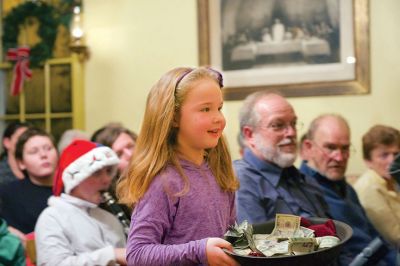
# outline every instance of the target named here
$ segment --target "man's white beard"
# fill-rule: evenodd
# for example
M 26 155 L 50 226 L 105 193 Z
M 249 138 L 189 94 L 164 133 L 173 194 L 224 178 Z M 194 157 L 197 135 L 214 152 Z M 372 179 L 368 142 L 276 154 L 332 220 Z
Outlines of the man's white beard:
M 281 151 L 279 147 L 279 145 L 286 144 L 293 142 L 293 140 L 289 139 L 288 138 L 283 140 L 274 147 L 269 146 L 265 142 L 263 137 L 258 134 L 256 134 L 255 139 L 257 147 L 264 158 L 264 159 L 277 165 L 282 168 L 286 168 L 287 167 L 292 166 L 296 159 L 297 155 L 297 153 L 286 153 Z

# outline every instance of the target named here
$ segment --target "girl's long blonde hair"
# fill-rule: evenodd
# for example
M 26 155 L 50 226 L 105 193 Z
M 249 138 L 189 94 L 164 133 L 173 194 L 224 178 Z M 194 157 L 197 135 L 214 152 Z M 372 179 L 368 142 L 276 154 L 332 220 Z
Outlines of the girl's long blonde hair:
M 123 177 L 119 181 L 117 187 L 117 194 L 121 203 L 129 205 L 136 204 L 143 196 L 148 189 L 155 176 L 161 172 L 168 164 L 174 165 L 184 180 L 184 188 L 179 194 L 183 194 L 187 192 L 189 188 L 189 182 L 180 165 L 176 151 L 176 141 L 178 130 L 174 125 L 174 121 L 178 121 L 182 104 L 194 83 L 202 79 L 210 79 L 214 80 L 222 87 L 222 76 L 216 71 L 206 67 L 193 68 L 176 68 L 164 74 L 161 78 L 152 88 L 147 98 L 146 107 L 141 130 L 136 145 L 134 155 L 128 169 Z M 233 171 L 231 158 L 228 149 L 225 138 L 221 136 L 216 147 L 207 150 L 207 155 L 206 159 L 220 187 L 225 191 L 235 191 L 239 185 Z

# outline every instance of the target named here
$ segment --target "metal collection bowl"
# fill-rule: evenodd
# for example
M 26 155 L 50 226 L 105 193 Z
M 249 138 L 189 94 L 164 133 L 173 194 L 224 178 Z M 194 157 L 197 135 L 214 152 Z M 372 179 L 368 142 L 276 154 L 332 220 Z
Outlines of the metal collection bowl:
M 259 257 L 247 256 L 235 254 L 227 250 L 224 250 L 227 254 L 234 258 L 240 265 L 245 266 L 284 266 L 288 265 L 303 266 L 318 266 L 335 265 L 336 258 L 339 256 L 341 248 L 345 242 L 349 240 L 353 232 L 350 226 L 340 221 L 333 220 L 336 230 L 337 235 L 340 240 L 339 244 L 333 247 L 312 252 L 307 254 L 288 256 L 287 255 L 270 257 Z M 275 225 L 275 221 L 270 221 L 262 224 L 253 225 L 254 234 L 266 234 L 271 233 Z M 313 224 L 322 224 L 326 222 L 327 218 L 306 218 Z

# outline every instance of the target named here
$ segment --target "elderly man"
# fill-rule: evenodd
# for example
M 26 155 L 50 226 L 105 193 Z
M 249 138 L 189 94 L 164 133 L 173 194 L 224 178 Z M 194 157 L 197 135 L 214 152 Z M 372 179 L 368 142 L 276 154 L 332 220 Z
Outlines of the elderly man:
M 300 170 L 306 175 L 314 178 L 320 185 L 324 193 L 324 197 L 328 205 L 333 218 L 346 223 L 352 227 L 353 231 L 353 237 L 346 243 L 340 258 L 341 265 L 349 265 L 352 260 L 375 238 L 379 236 L 369 221 L 364 210 L 361 206 L 356 193 L 352 187 L 345 182 L 345 173 L 351 150 L 350 137 L 350 129 L 345 119 L 338 115 L 330 114 L 320 116 L 313 120 L 308 131 L 306 139 L 303 146 L 307 153 L 307 162 L 303 161 Z M 388 254 L 384 261 L 379 263 L 374 261 L 374 265 L 394 265 L 394 252 Z M 377 255 L 370 258 L 373 260 L 379 260 L 379 256 Z
M 296 142 L 296 131 L 297 117 L 291 105 L 281 95 L 265 92 L 257 92 L 247 97 L 240 112 L 240 123 L 241 133 L 246 143 L 243 158 L 234 162 L 236 173 L 240 181 L 240 188 L 237 192 L 237 217 L 239 222 L 246 219 L 251 223 L 261 223 L 275 218 L 276 213 L 285 213 L 299 215 L 306 217 L 328 217 L 327 207 L 317 183 L 311 179 L 301 174 L 293 165 L 296 158 L 297 147 Z

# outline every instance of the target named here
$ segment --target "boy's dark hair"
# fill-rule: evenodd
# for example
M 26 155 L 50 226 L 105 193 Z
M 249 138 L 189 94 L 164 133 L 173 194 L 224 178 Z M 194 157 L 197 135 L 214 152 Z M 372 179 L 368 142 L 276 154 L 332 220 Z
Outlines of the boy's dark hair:
M 5 129 L 3 133 L 2 140 L 3 140 L 6 138 L 11 138 L 14 133 L 20 128 L 29 128 L 31 125 L 29 123 L 25 122 L 14 121 L 16 122 L 10 122 Z M 6 148 L 3 143 L 2 148 L 2 152 L 0 156 L 0 159 L 7 155 L 7 148 Z

